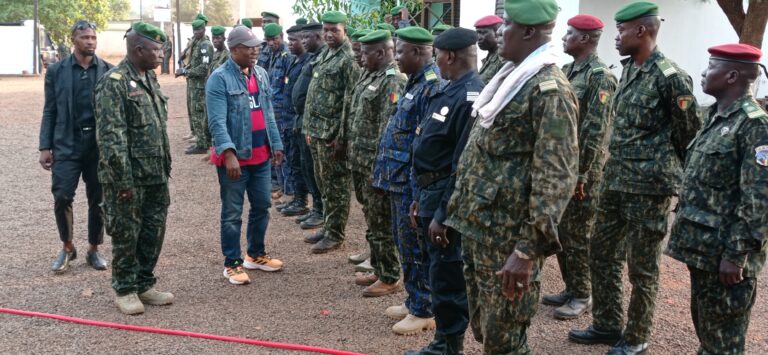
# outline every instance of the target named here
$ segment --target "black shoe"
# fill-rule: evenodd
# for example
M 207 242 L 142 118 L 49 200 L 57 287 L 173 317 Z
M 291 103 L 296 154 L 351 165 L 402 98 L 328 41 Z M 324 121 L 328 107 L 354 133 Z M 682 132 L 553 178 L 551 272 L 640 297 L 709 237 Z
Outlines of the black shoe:
M 105 259 L 96 251 L 88 251 L 86 258 L 87 263 L 92 267 L 97 270 L 107 270 L 107 263 Z
M 293 216 L 297 216 L 302 215 L 308 212 L 310 210 L 306 206 L 306 202 L 302 199 L 294 199 L 295 203 L 292 205 L 285 208 L 280 211 L 282 215 L 288 217 Z
M 648 348 L 648 343 L 644 343 L 637 345 L 632 345 L 622 339 L 611 348 L 605 355 L 631 355 L 642 354 L 646 352 Z
M 185 152 L 186 155 L 192 155 L 205 154 L 209 151 L 207 149 L 200 147 L 192 147 L 188 149 Z
M 621 332 L 617 332 L 603 331 L 596 329 L 591 325 L 585 330 L 572 330 L 568 332 L 568 337 L 571 341 L 582 344 L 598 344 L 615 345 L 621 338 Z
M 297 217 L 295 220 L 295 223 L 298 224 L 310 218 L 314 213 L 314 211 L 309 211 L 307 213 Z
M 315 213 L 306 220 L 300 223 L 300 228 L 305 230 L 310 229 L 314 229 L 320 227 L 324 225 L 324 220 L 322 215 L 318 213 Z
M 557 294 L 547 294 L 542 297 L 542 303 L 546 305 L 555 306 L 561 306 L 567 303 L 572 297 L 571 293 L 566 290 Z
M 312 244 L 314 244 L 318 242 L 323 239 L 324 239 L 325 236 L 324 229 L 320 229 L 320 230 L 313 234 L 304 238 L 304 242 Z
M 435 334 L 433 341 L 422 349 L 418 350 L 410 350 L 405 352 L 404 355 L 463 355 L 463 349 L 464 335 L 459 335 L 447 336 L 439 334 Z
M 76 259 L 77 255 L 76 249 L 73 248 L 71 251 L 66 251 L 65 249 L 61 249 L 53 263 L 51 270 L 56 273 L 63 273 L 68 269 L 70 261 Z
M 311 252 L 314 254 L 322 254 L 338 249 L 343 245 L 343 241 L 338 241 L 332 240 L 326 237 L 321 240 L 313 245 L 311 248 Z
M 276 205 L 275 208 L 278 212 L 280 212 L 284 209 L 293 204 L 293 201 L 289 201 L 287 202 L 283 202 Z

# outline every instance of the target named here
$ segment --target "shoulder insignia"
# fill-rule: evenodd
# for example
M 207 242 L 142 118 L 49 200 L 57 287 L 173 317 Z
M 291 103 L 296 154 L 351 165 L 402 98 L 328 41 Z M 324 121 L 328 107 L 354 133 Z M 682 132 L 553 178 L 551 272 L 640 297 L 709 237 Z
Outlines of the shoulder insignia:
M 480 94 L 479 92 L 475 91 L 467 91 L 466 96 L 466 101 L 471 102 L 475 102 L 479 96 Z
M 598 97 L 599 101 L 603 104 L 606 104 L 607 102 L 610 98 L 611 94 L 609 91 L 605 90 L 599 90 Z
M 592 69 L 592 73 L 595 74 L 603 74 L 605 72 L 605 68 L 603 67 L 596 67 Z
M 544 93 L 557 90 L 557 82 L 554 80 L 549 80 L 542 82 L 539 84 L 539 88 L 542 93 Z
M 390 68 L 388 69 L 387 69 L 385 73 L 386 73 L 387 76 L 392 76 L 396 74 L 395 70 L 394 68 Z
M 683 111 L 685 111 L 689 109 L 694 101 L 694 97 L 691 95 L 681 95 L 683 96 L 678 96 L 676 99 L 677 106 Z
M 762 145 L 755 148 L 756 155 L 756 163 L 761 166 L 768 167 L 768 145 Z
M 435 72 L 431 70 L 430 70 L 426 72 L 425 75 L 426 80 L 431 81 L 437 80 L 437 76 Z
M 755 103 L 747 101 L 742 105 L 743 109 L 747 114 L 747 117 L 754 119 L 757 118 L 764 117 L 768 116 L 768 114 L 757 106 Z
M 400 97 L 400 96 L 397 92 L 393 92 L 389 94 L 389 100 L 391 104 L 396 104 L 398 101 Z
M 656 64 L 662 72 L 666 78 L 679 72 L 666 60 L 661 60 L 657 61 Z
M 120 80 L 122 77 L 123 76 L 119 73 L 117 72 L 113 72 L 108 76 L 112 79 L 116 80 Z

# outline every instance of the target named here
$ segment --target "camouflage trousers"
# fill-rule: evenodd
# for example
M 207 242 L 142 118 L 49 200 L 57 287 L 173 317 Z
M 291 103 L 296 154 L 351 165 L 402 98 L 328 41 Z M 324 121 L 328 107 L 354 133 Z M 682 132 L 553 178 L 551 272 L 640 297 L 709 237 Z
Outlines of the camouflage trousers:
M 494 273 L 501 269 L 507 258 L 514 250 L 514 242 L 510 247 L 502 248 L 482 244 L 470 238 L 463 238 L 462 242 L 464 266 L 464 274 L 466 282 L 469 307 L 470 325 L 476 340 L 483 344 L 483 354 L 531 354 L 527 341 L 527 330 L 533 317 L 536 313 L 540 290 L 540 272 L 543 262 L 541 258 L 535 260 L 532 271 L 531 281 L 528 291 L 519 299 L 514 301 L 510 300 L 502 294 L 501 278 Z
M 400 266 L 403 272 L 404 285 L 408 296 L 405 301 L 406 306 L 411 314 L 424 318 L 432 317 L 429 281 L 429 262 L 423 242 L 417 230 L 410 226 L 409 210 L 412 199 L 411 190 L 404 193 L 398 193 L 388 192 L 391 206 L 392 233 L 400 258 Z
M 344 240 L 344 232 L 348 219 L 350 203 L 350 186 L 351 173 L 347 166 L 346 160 L 338 161 L 332 158 L 332 149 L 325 146 L 332 141 L 323 139 L 312 137 L 310 146 L 311 154 L 313 158 L 315 177 L 322 196 L 323 208 L 325 237 L 339 242 Z
M 141 293 L 153 287 L 156 281 L 153 271 L 159 256 L 163 243 L 165 232 L 167 212 L 170 201 L 167 183 L 158 185 L 140 186 L 133 187 L 132 199 L 127 202 L 119 202 L 117 198 L 119 191 L 110 185 L 104 185 L 104 200 L 103 205 L 107 233 L 112 237 L 112 286 L 118 295 L 123 295 L 136 292 Z
M 656 294 L 658 290 L 661 244 L 666 232 L 671 198 L 667 196 L 634 194 L 614 191 L 602 191 L 598 208 L 595 229 L 590 242 L 591 258 L 590 267 L 591 271 L 593 298 L 593 325 L 599 330 L 621 332 L 623 320 L 622 302 L 623 298 L 622 270 L 624 262 L 627 261 L 629 278 L 632 288 L 627 317 L 627 323 L 623 335 L 624 339 L 631 344 L 640 344 L 648 341 L 654 315 Z
M 719 282 L 719 273 L 701 270 L 689 266 L 691 281 L 691 313 L 694 326 L 700 344 L 697 354 L 701 355 L 718 354 L 744 354 L 745 340 L 749 323 L 751 310 L 756 299 L 757 287 L 757 278 L 746 278 L 738 284 L 728 287 Z
M 374 274 L 383 282 L 390 284 L 397 282 L 400 277 L 400 266 L 398 262 L 396 246 L 392 233 L 392 222 L 389 196 L 385 194 L 380 195 L 376 193 L 370 183 L 368 174 L 352 171 L 356 199 L 362 206 L 363 211 L 367 226 L 366 236 L 371 256 L 371 264 L 374 269 Z
M 210 148 L 210 134 L 207 125 L 207 114 L 205 100 L 205 89 L 192 86 L 197 84 L 188 83 L 187 90 L 187 105 L 191 132 L 197 139 L 196 146 L 200 148 Z
M 574 298 L 589 298 L 591 291 L 589 260 L 589 237 L 593 229 L 596 215 L 595 206 L 599 192 L 599 181 L 591 184 L 587 193 L 588 199 L 581 201 L 571 199 L 564 213 L 558 228 L 559 238 L 563 248 L 562 252 L 557 254 L 558 263 L 567 292 Z

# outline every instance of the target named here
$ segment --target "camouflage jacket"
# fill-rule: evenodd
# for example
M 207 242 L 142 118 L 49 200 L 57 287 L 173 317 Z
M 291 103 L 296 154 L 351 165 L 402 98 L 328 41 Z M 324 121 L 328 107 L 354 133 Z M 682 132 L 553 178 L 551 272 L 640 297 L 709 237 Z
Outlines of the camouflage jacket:
M 720 114 L 715 104 L 710 108 L 707 123 L 688 147 L 688 155 L 686 159 L 677 217 L 666 252 L 670 256 L 693 267 L 710 272 L 718 272 L 720 259 L 726 259 L 743 268 L 745 277 L 757 277 L 765 263 L 768 244 L 768 116 L 751 96 L 746 95 L 731 104 Z
M 490 128 L 485 128 L 475 122 L 464 151 L 458 163 L 456 188 L 448 204 L 448 219 L 445 224 L 453 227 L 464 235 L 490 247 L 514 248 L 532 257 L 546 257 L 562 250 L 557 233 L 557 225 L 573 193 L 577 178 L 578 158 L 577 124 L 578 118 L 578 102 L 566 77 L 556 65 L 550 65 L 543 68 L 523 85 L 519 92 L 501 111 Z
M 349 121 L 345 121 L 338 140 L 342 142 L 349 141 L 350 157 L 349 164 L 350 170 L 372 175 L 375 159 L 381 136 L 392 114 L 396 109 L 399 95 L 405 85 L 406 77 L 398 71 L 397 65 L 394 61 L 384 68 L 375 72 L 371 72 L 363 78 L 358 81 L 353 91 L 350 107 Z
M 573 62 L 565 65 L 562 70 L 568 78 L 579 101 L 579 123 L 578 127 L 579 147 L 579 176 L 578 181 L 582 183 L 599 183 L 601 179 L 606 156 L 610 128 L 613 118 L 611 107 L 613 96 L 617 86 L 617 80 L 606 65 L 600 60 L 596 54 L 592 54 L 582 62 L 578 63 Z
M 210 72 L 210 68 L 213 61 L 214 52 L 214 48 L 211 42 L 207 36 L 204 36 L 201 40 L 195 40 L 188 53 L 189 59 L 189 63 L 186 76 L 188 83 L 188 85 L 195 88 L 204 89 L 206 80 Z
M 257 59 L 257 65 L 261 67 L 266 70 L 268 70 L 270 60 L 271 56 L 271 48 L 268 46 L 266 41 L 265 41 L 261 44 L 259 53 Z
M 391 192 L 412 194 L 416 183 L 410 178 L 411 172 L 411 148 L 416 132 L 417 126 L 426 113 L 429 96 L 438 89 L 444 81 L 440 78 L 439 69 L 433 62 L 422 67 L 421 71 L 411 76 L 408 80 L 402 94 L 397 103 L 397 108 L 388 122 L 380 141 L 373 174 L 373 186 Z
M 489 53 L 486 58 L 482 59 L 482 65 L 479 71 L 480 77 L 484 84 L 488 84 L 490 81 L 501 68 L 505 62 L 500 56 L 497 51 L 496 53 Z
M 225 47 L 224 49 L 220 51 L 216 51 L 213 56 L 212 65 L 211 63 L 210 71 L 211 73 L 226 62 L 229 58 L 230 54 L 229 50 Z
M 623 61 L 624 67 L 620 83 L 613 102 L 614 118 L 613 131 L 609 146 L 610 157 L 607 162 L 604 171 L 604 189 L 630 193 L 656 195 L 672 195 L 677 192 L 681 179 L 685 148 L 701 125 L 697 112 L 698 106 L 692 92 L 692 81 L 689 75 L 656 49 L 651 56 L 638 68 L 630 58 Z
M 121 63 L 106 73 L 100 80 L 95 88 L 94 111 L 96 122 L 96 134 L 99 153 L 98 176 L 101 183 L 122 190 L 140 186 L 167 183 L 171 168 L 171 160 L 167 128 L 167 99 L 162 93 L 154 71 L 147 71 L 142 78 L 128 59 L 124 59 Z
M 287 47 L 284 44 L 279 52 L 273 52 L 270 62 L 270 67 L 268 71 L 270 79 L 270 84 L 273 94 L 273 104 L 275 115 L 278 120 L 287 115 L 291 114 L 293 111 L 290 99 L 290 94 L 285 89 L 287 84 L 288 72 L 289 68 L 295 57 L 290 54 Z
M 316 56 L 311 63 L 313 67 L 313 78 L 310 82 L 305 104 L 305 112 L 303 122 L 303 131 L 312 137 L 331 140 L 336 138 L 339 133 L 345 115 L 349 115 L 349 109 L 345 110 L 345 106 L 348 106 L 352 91 L 360 76 L 360 69 L 354 61 L 350 43 L 346 41 L 338 48 L 325 47 L 323 51 Z

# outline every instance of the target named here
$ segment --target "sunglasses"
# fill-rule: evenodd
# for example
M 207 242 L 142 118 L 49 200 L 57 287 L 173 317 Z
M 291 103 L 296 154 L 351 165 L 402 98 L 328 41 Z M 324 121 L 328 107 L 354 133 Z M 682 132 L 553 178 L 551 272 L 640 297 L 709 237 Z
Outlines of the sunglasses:
M 72 27 L 71 32 L 74 34 L 75 31 L 80 30 L 91 29 L 96 30 L 96 25 L 93 23 L 81 20 L 81 21 L 76 22 Z

